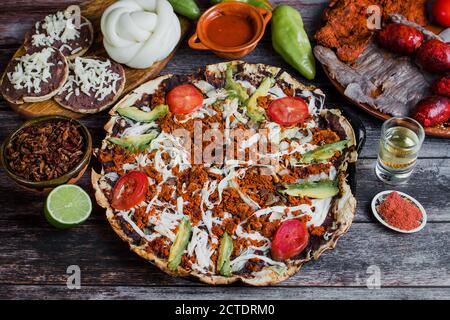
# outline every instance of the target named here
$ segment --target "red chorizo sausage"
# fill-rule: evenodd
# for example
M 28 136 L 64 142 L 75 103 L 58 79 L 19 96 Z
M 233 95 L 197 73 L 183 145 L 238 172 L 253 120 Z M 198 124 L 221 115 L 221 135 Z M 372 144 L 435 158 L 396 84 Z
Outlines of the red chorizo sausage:
M 392 23 L 385 26 L 378 34 L 378 41 L 381 46 L 386 49 L 390 51 L 394 52 L 398 54 L 408 55 L 412 54 L 422 45 L 424 38 L 423 33 L 413 27 L 402 24 Z
M 450 71 L 450 45 L 439 40 L 434 39 L 424 43 L 417 53 L 416 62 L 426 70 L 430 72 L 438 73 Z
M 431 90 L 434 94 L 449 97 L 450 99 L 450 75 L 446 75 L 440 78 L 441 79 L 436 80 L 431 88 Z
M 426 98 L 418 103 L 414 112 L 413 117 L 423 125 L 427 127 L 435 126 L 447 122 L 450 118 L 450 99 L 446 97 L 440 96 L 431 96 Z

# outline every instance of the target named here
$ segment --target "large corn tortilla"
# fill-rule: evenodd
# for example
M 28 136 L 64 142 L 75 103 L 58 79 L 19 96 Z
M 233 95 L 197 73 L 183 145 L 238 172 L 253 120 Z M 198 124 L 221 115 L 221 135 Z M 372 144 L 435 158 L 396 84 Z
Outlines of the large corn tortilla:
M 95 192 L 96 200 L 101 207 L 105 208 L 107 217 L 112 227 L 122 240 L 129 243 L 130 249 L 143 258 L 151 262 L 163 271 L 174 276 L 193 276 L 206 283 L 216 285 L 230 284 L 237 281 L 256 286 L 264 286 L 278 283 L 297 273 L 303 264 L 313 259 L 317 259 L 324 251 L 334 248 L 338 239 L 349 230 L 353 220 L 356 208 L 356 201 L 346 180 L 346 172 L 348 163 L 357 161 L 357 152 L 348 153 L 338 169 L 338 177 L 340 193 L 334 198 L 329 214 L 333 216 L 336 228 L 327 241 L 323 240 L 313 248 L 309 248 L 305 258 L 300 260 L 290 260 L 286 261 L 287 269 L 281 273 L 270 266 L 264 267 L 261 271 L 243 275 L 235 275 L 228 277 L 201 274 L 195 271 L 189 271 L 179 267 L 176 272 L 172 272 L 167 265 L 167 261 L 146 250 L 147 245 L 144 240 L 140 241 L 140 235 L 132 234 L 127 230 L 125 221 L 117 219 L 107 199 L 99 185 L 100 174 L 92 170 L 92 182 Z M 241 62 L 233 62 L 241 67 L 250 75 L 263 78 L 269 74 L 290 83 L 295 89 L 305 90 L 314 90 L 315 87 L 303 85 L 288 74 L 275 67 L 259 64 L 249 64 Z M 321 114 L 329 123 L 330 127 L 341 135 L 341 139 L 350 139 L 351 145 L 356 146 L 356 139 L 354 131 L 348 120 L 336 109 L 324 109 Z M 172 75 L 165 75 L 144 84 L 125 97 L 109 112 L 112 117 L 118 108 L 131 105 L 140 99 L 143 94 L 153 94 L 163 80 L 175 77 Z M 227 63 L 206 66 L 206 72 L 211 74 L 225 72 Z M 109 121 L 105 126 L 108 135 L 112 133 L 113 121 Z

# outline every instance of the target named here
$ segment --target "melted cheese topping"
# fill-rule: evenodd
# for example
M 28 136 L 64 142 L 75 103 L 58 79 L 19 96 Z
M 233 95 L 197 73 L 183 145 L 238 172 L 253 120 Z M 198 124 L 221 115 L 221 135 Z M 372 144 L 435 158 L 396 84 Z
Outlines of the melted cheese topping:
M 68 12 L 62 12 L 60 11 L 55 14 L 46 16 L 43 22 L 37 22 L 35 26 L 37 32 L 32 37 L 32 45 L 37 47 L 52 46 L 56 41 L 60 41 L 64 43 L 61 47 L 61 51 L 65 47 L 71 51 L 76 50 L 81 50 L 81 48 L 71 48 L 66 42 L 77 39 L 80 35 L 79 29 L 77 29 L 74 23 L 75 17 Z M 43 29 L 44 33 L 40 33 L 39 29 Z M 85 25 L 83 23 L 80 28 Z M 74 55 L 76 52 L 72 52 Z
M 32 92 L 37 94 L 41 93 L 41 88 L 42 82 L 47 83 L 51 76 L 51 67 L 55 65 L 49 61 L 49 60 L 54 50 L 53 48 L 46 48 L 41 51 L 25 55 L 15 59 L 15 61 L 18 61 L 14 71 L 7 74 L 9 80 L 16 90 L 27 89 L 28 94 Z
M 195 256 L 197 262 L 192 265 L 192 268 L 200 272 L 209 271 L 209 268 L 215 269 L 214 265 L 212 262 L 211 257 L 215 251 L 211 246 L 208 241 L 208 233 L 197 226 L 192 228 L 192 237 L 190 242 L 187 248 L 188 256 Z
M 259 259 L 265 262 L 269 265 L 278 266 L 284 268 L 286 267 L 285 263 L 277 261 L 274 260 L 265 255 L 257 254 L 254 253 L 256 250 L 252 248 L 248 248 L 248 249 L 242 252 L 241 253 L 238 257 L 231 261 L 232 271 L 236 272 L 244 268 L 245 264 L 251 259 Z
M 155 155 L 154 166 L 157 171 L 161 174 L 163 178 L 163 182 L 168 180 L 170 178 L 174 177 L 172 173 L 172 168 L 179 166 L 180 171 L 183 171 L 191 167 L 190 157 L 190 153 L 184 148 L 179 138 L 161 131 L 160 135 L 151 142 L 150 147 L 153 150 L 157 150 Z M 170 157 L 168 161 L 163 160 L 163 153 L 168 153 Z
M 77 97 L 82 93 L 90 97 L 93 92 L 95 100 L 102 101 L 111 94 L 117 94 L 117 83 L 122 79 L 120 75 L 110 70 L 111 66 L 111 61 L 108 59 L 105 61 L 95 59 L 83 58 L 78 57 L 73 61 L 69 61 L 69 68 L 71 72 L 67 81 L 60 92 L 67 91 L 68 93 L 65 98 L 67 101 L 74 93 Z
M 313 199 L 311 205 L 303 204 L 293 207 L 280 205 L 263 208 L 246 194 L 239 186 L 239 180 L 244 179 L 247 171 L 259 165 L 252 162 L 225 158 L 224 165 L 207 167 L 207 171 L 222 177 L 215 180 L 208 179 L 199 189 L 193 191 L 192 195 L 200 195 L 200 203 L 201 221 L 192 224 L 192 237 L 186 249 L 193 270 L 203 273 L 215 273 L 215 267 L 212 258 L 218 247 L 219 240 L 212 230 L 217 224 L 223 228 L 225 220 L 235 217 L 228 212 L 224 212 L 222 217 L 214 216 L 213 211 L 216 206 L 222 203 L 224 189 L 229 188 L 235 189 L 243 202 L 254 210 L 252 216 L 261 217 L 268 214 L 270 222 L 299 218 L 306 215 L 310 216 L 307 226 L 321 226 L 326 219 L 331 206 L 332 198 L 322 199 Z M 127 164 L 131 167 L 136 166 L 144 167 L 150 165 L 161 174 L 162 180 L 156 187 L 156 194 L 147 205 L 147 213 L 152 212 L 148 223 L 153 226 L 152 237 L 163 236 L 174 242 L 176 227 L 184 215 L 183 210 L 189 203 L 173 188 L 172 198 L 176 200 L 174 204 L 160 200 L 159 195 L 165 182 L 172 177 L 176 179 L 171 170 L 177 166 L 180 172 L 191 168 L 190 151 L 185 149 L 180 138 L 166 132 L 162 132 L 151 143 L 149 149 L 156 152 L 152 161 L 142 155 L 137 156 L 135 164 Z M 244 225 L 249 218 L 239 223 L 231 236 L 234 240 L 245 239 L 250 241 L 231 262 L 232 272 L 240 271 L 252 258 L 262 260 L 266 266 L 278 270 L 285 270 L 285 263 L 272 260 L 268 255 L 271 247 L 271 240 L 255 230 L 247 232 Z M 225 126 L 225 144 L 230 143 L 229 130 L 235 127 L 239 121 L 245 125 L 248 120 L 237 99 L 228 99 L 222 90 L 216 90 L 206 81 L 198 81 L 193 83 L 207 96 L 202 109 L 191 114 L 184 122 L 197 118 L 204 118 L 216 115 L 209 106 L 216 101 L 224 100 L 222 113 Z M 318 125 L 314 120 L 307 124 L 306 129 L 296 128 L 283 128 L 272 122 L 263 123 L 262 128 L 268 129 L 268 140 L 280 144 L 279 150 L 266 156 L 278 158 L 312 150 L 318 147 L 311 143 L 313 135 L 310 129 Z M 317 115 L 323 105 L 321 93 L 315 93 L 305 90 L 301 94 L 309 100 L 309 107 L 312 114 Z M 127 135 L 138 135 L 157 128 L 152 124 L 132 123 L 122 134 Z M 331 166 L 329 173 L 322 173 L 305 178 L 304 181 L 316 181 L 324 179 L 336 179 L 336 167 Z M 254 134 L 240 144 L 239 148 L 243 150 L 251 147 L 261 139 L 260 134 Z M 279 86 L 275 85 L 268 93 L 273 97 L 282 97 L 286 95 Z M 249 82 L 237 81 L 251 92 L 256 90 Z M 291 166 L 295 165 L 297 160 L 291 158 Z M 181 192 L 185 192 L 186 185 L 184 183 Z M 326 237 L 330 237 L 331 233 L 325 233 Z M 272 166 L 275 171 L 280 169 Z M 215 195 L 215 201 L 210 198 Z

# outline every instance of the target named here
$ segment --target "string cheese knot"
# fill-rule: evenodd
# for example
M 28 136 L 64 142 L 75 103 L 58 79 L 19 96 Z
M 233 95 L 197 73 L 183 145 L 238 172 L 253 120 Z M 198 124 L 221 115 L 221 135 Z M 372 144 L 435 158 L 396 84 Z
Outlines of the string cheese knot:
M 102 16 L 101 23 L 101 28 L 104 38 L 103 43 L 107 52 L 112 59 L 133 68 L 148 68 L 156 62 L 165 59 L 174 49 L 181 37 L 181 28 L 179 20 L 170 4 L 167 0 L 120 0 L 106 9 Z

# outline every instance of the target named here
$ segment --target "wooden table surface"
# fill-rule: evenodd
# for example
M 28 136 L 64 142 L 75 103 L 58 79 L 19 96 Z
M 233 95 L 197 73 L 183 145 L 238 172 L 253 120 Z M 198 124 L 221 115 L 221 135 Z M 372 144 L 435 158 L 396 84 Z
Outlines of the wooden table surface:
M 357 165 L 357 214 L 349 233 L 340 239 L 335 250 L 327 252 L 317 261 L 310 262 L 295 276 L 273 287 L 255 288 L 238 285 L 230 287 L 211 287 L 189 279 L 181 279 L 170 277 L 129 251 L 128 245 L 120 240 L 110 228 L 103 211 L 97 205 L 87 223 L 68 231 L 59 231 L 47 224 L 43 212 L 44 196 L 23 191 L 12 183 L 0 168 L 0 299 L 30 298 L 137 299 L 207 299 L 214 298 L 237 299 L 326 299 L 346 298 L 351 299 L 369 298 L 420 299 L 450 298 L 450 140 L 426 138 L 414 175 L 407 185 L 396 188 L 413 196 L 421 202 L 427 211 L 429 220 L 426 228 L 417 234 L 403 235 L 390 231 L 375 221 L 370 210 L 370 202 L 376 193 L 391 188 L 377 180 L 374 173 L 381 122 L 363 113 L 347 103 L 334 89 L 320 70 L 314 83 L 327 92 L 328 104 L 346 108 L 360 117 L 367 129 L 367 141 Z M 35 21 L 50 13 L 77 2 L 72 0 L 3 0 L 0 9 L 0 68 L 2 72 L 13 53 L 20 45 L 25 33 Z M 210 52 L 190 50 L 185 41 L 163 73 L 186 74 L 203 65 L 222 61 Z M 291 4 L 301 11 L 307 31 L 311 37 L 319 25 L 321 13 L 327 4 L 328 0 L 276 1 Z M 269 32 L 254 52 L 243 60 L 281 66 L 293 74 L 298 75 L 272 50 Z M 23 121 L 0 99 L 0 141 Z M 83 119 L 93 134 L 94 145 L 98 146 L 104 134 L 102 128 L 108 116 L 103 113 Z M 81 289 L 69 290 L 66 285 L 69 265 L 78 265 L 81 270 Z M 376 269 L 380 271 L 381 289 L 368 289 L 367 284 Z M 78 183 L 92 195 L 88 173 Z

